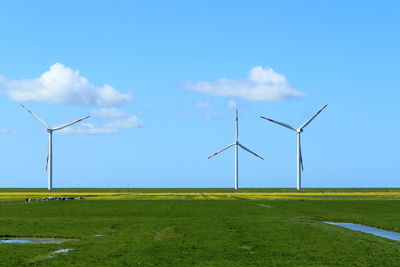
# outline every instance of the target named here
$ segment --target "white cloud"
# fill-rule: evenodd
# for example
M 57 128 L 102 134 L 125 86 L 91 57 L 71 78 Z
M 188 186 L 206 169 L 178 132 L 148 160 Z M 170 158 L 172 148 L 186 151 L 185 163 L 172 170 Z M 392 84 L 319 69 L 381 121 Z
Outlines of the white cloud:
M 210 120 L 215 119 L 217 118 L 217 114 L 216 113 L 202 112 L 204 113 L 200 113 L 200 117 L 206 120 Z
M 143 126 L 143 124 L 138 117 L 134 115 L 126 114 L 122 111 L 116 108 L 103 108 L 98 110 L 94 110 L 91 112 L 92 116 L 91 119 L 95 123 L 89 122 L 85 122 L 80 124 L 76 126 L 68 127 L 60 131 L 65 134 L 108 134 L 117 133 L 124 129 L 129 129 L 141 127 Z
M 91 114 L 92 113 L 95 116 L 101 118 L 120 118 L 124 116 L 124 112 L 122 110 L 115 108 L 101 108 L 103 109 L 96 110 L 92 110 Z
M 236 97 L 254 101 L 277 101 L 292 98 L 297 98 L 305 96 L 303 92 L 293 89 L 289 84 L 285 76 L 276 72 L 270 68 L 265 68 L 261 66 L 251 68 L 246 79 L 230 79 L 222 78 L 213 82 L 207 82 L 203 81 L 197 82 L 187 82 L 182 85 L 184 89 L 206 94 L 215 96 L 232 97 Z
M 9 135 L 17 134 L 19 132 L 15 130 L 4 129 L 0 128 L 0 134 Z
M 237 109 L 238 107 L 238 106 L 237 102 L 233 100 L 229 100 L 227 104 L 228 109 Z
M 208 101 L 200 101 L 194 104 L 195 108 L 200 109 L 206 109 L 210 107 L 211 105 L 212 104 Z
M 189 112 L 185 110 L 181 110 L 178 114 L 179 116 L 186 117 L 190 115 L 190 113 Z
M 3 83 L 7 80 L 6 77 L 0 74 L 0 83 Z
M 90 83 L 88 79 L 80 75 L 79 71 L 67 67 L 60 63 L 56 63 L 51 66 L 49 70 L 40 75 L 40 77 L 32 79 L 8 80 L 4 77 L 0 77 L 0 86 L 5 89 L 5 94 L 15 101 L 28 101 L 44 103 L 87 106 L 89 105 L 108 106 L 121 104 L 132 99 L 132 95 L 119 92 L 110 85 L 106 84 L 101 87 L 97 87 Z

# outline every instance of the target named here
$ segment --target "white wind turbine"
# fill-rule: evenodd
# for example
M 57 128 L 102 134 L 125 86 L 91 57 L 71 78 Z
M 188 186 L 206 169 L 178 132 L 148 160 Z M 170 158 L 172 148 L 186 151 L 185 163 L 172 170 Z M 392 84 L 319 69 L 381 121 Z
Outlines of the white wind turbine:
M 318 115 L 327 105 L 321 108 L 321 109 L 302 125 L 298 128 L 297 129 L 288 124 L 277 121 L 261 116 L 261 118 L 272 122 L 297 132 L 297 190 L 301 190 L 301 171 L 304 171 L 303 164 L 302 154 L 301 149 L 301 132 L 302 134 L 304 128 Z
M 48 172 L 48 190 L 52 190 L 52 135 L 54 131 L 57 131 L 62 129 L 79 122 L 90 117 L 90 116 L 85 117 L 69 123 L 52 128 L 51 128 L 39 117 L 30 110 L 23 105 L 21 104 L 22 107 L 35 118 L 44 126 L 45 126 L 48 133 L 49 133 L 48 138 L 48 152 L 46 160 L 46 169 Z
M 238 138 L 238 112 L 236 109 L 236 125 L 235 138 L 235 142 L 229 145 L 220 151 L 215 153 L 207 158 L 209 159 L 215 156 L 220 153 L 233 146 L 235 146 L 235 190 L 238 190 L 238 147 L 240 147 L 246 151 L 254 155 L 259 158 L 264 160 L 263 158 L 250 150 L 239 143 Z

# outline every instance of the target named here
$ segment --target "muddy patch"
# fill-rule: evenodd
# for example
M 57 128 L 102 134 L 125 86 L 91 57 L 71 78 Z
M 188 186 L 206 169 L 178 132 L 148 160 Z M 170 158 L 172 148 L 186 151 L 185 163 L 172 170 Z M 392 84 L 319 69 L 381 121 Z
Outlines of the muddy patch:
M 162 231 L 157 232 L 154 238 L 154 240 L 158 241 L 163 240 L 167 240 L 174 239 L 180 237 L 180 234 L 177 234 L 173 228 L 171 227 L 167 227 L 161 230 Z

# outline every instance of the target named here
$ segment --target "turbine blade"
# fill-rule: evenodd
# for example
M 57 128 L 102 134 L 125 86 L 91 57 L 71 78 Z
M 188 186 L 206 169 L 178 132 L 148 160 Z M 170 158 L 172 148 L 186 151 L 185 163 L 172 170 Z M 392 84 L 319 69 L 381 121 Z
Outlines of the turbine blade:
M 50 138 L 49 136 L 48 145 L 47 151 L 46 164 L 46 172 L 48 170 L 49 156 L 50 142 Z
M 300 157 L 300 162 L 301 170 L 304 171 L 303 160 L 301 146 L 301 142 L 299 141 L 300 142 L 299 147 L 300 156 L 299 154 Z
M 236 140 L 234 141 L 237 141 L 239 133 L 238 118 L 238 110 L 236 110 Z
M 300 157 L 300 163 L 302 171 L 304 171 L 304 168 L 302 154 Z
M 263 116 L 260 116 L 261 118 L 269 121 L 280 125 L 287 128 L 292 130 L 297 131 L 295 128 L 288 124 L 277 121 L 267 118 Z
M 323 107 L 315 114 L 307 121 L 298 129 L 301 129 L 307 126 L 321 111 L 322 113 L 322 110 L 326 108 L 327 104 Z
M 87 116 L 85 117 L 72 122 L 68 123 L 64 125 L 59 126 L 52 129 L 52 130 L 57 131 L 55 130 L 60 130 L 64 128 L 79 122 L 86 119 L 90 117 L 91 116 Z
M 256 153 L 245 147 L 239 143 L 238 145 L 243 149 L 248 152 L 263 160 L 265 159 L 260 156 L 256 154 Z
M 47 124 L 38 116 L 35 114 L 29 109 L 22 104 L 21 105 L 22 109 L 23 108 L 29 113 L 43 125 L 46 127 L 47 130 L 49 128 Z
M 215 153 L 208 157 L 208 159 L 209 159 L 224 151 L 234 145 L 236 145 L 234 143 L 229 145 L 228 146 L 221 150 Z

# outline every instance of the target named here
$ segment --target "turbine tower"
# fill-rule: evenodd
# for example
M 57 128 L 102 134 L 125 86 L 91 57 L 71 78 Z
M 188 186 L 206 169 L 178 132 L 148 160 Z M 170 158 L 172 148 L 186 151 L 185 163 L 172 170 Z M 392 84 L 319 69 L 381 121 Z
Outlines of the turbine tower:
M 229 145 L 223 149 L 215 153 L 208 157 L 208 159 L 209 159 L 224 151 L 233 146 L 235 146 L 235 167 L 234 165 L 235 171 L 235 190 L 238 190 L 238 147 L 239 147 L 250 153 L 263 160 L 265 160 L 263 158 L 250 150 L 239 143 L 238 138 L 238 133 L 239 135 L 238 128 L 238 112 L 236 109 L 236 121 L 235 138 L 235 142 Z
M 52 139 L 52 135 L 54 131 L 57 131 L 84 120 L 90 117 L 90 116 L 85 117 L 75 121 L 59 126 L 52 128 L 51 128 L 39 117 L 30 110 L 23 105 L 21 103 L 21 106 L 44 126 L 45 126 L 48 133 L 48 152 L 46 160 L 46 169 L 48 172 L 48 190 L 52 190 Z
M 321 109 L 302 125 L 298 128 L 297 129 L 288 124 L 273 120 L 272 119 L 261 116 L 261 118 L 272 122 L 292 130 L 296 132 L 297 134 L 297 190 L 301 190 L 301 172 L 304 171 L 303 165 L 303 161 L 301 149 L 301 132 L 302 134 L 304 128 L 328 105 L 323 106 Z

